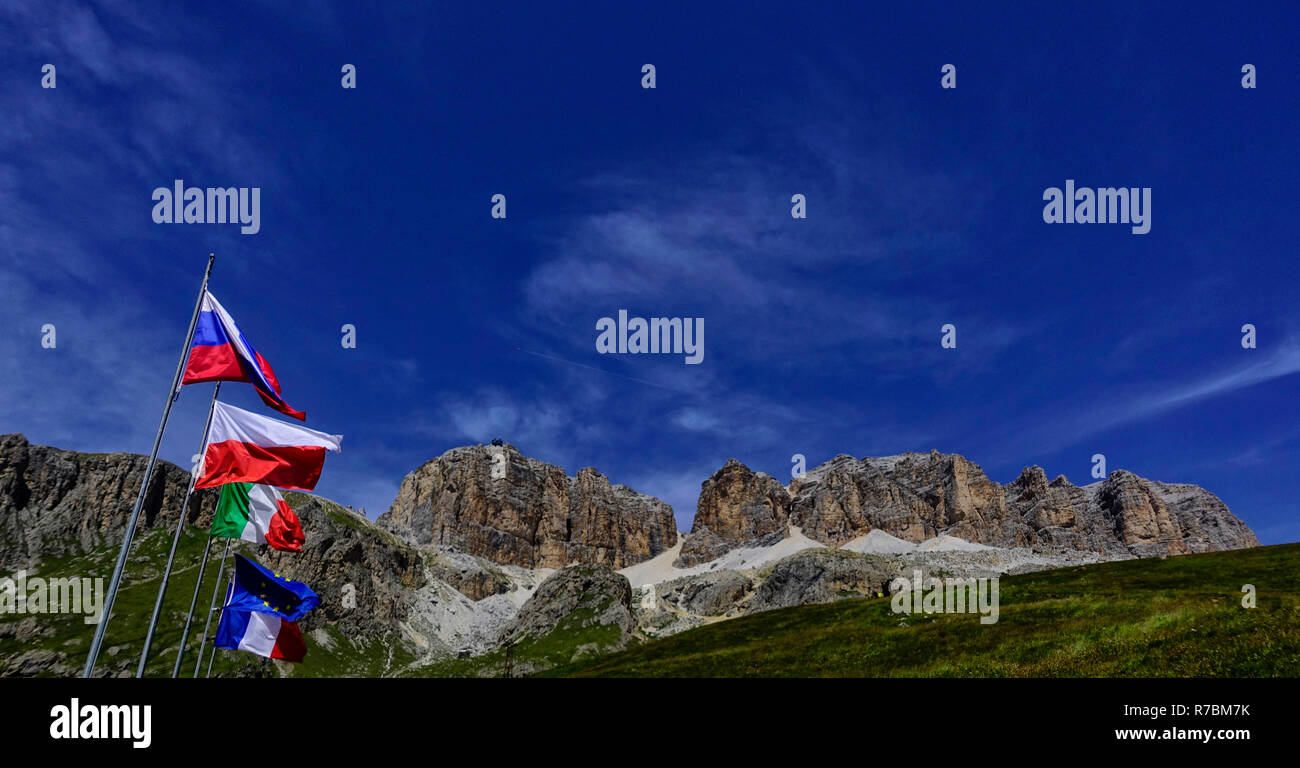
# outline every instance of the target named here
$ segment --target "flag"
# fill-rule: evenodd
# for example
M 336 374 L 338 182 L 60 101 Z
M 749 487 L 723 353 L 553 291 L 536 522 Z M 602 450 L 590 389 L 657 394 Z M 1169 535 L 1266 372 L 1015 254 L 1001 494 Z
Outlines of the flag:
M 219 381 L 249 382 L 269 407 L 296 419 L 305 420 L 305 413 L 291 408 L 280 395 L 281 387 L 269 363 L 248 342 L 231 317 L 211 293 L 205 291 L 182 384 Z
M 313 490 L 323 467 L 326 450 L 340 451 L 342 435 L 332 435 L 258 415 L 217 401 L 213 406 L 212 418 L 195 488 L 204 488 L 239 482 L 259 483 L 288 489 Z
M 234 581 L 230 589 L 225 607 L 237 611 L 253 611 L 272 615 L 294 623 L 319 604 L 319 597 L 306 584 L 290 580 L 261 566 L 242 556 L 235 555 Z
M 215 644 L 217 648 L 246 651 L 265 657 L 299 663 L 304 660 L 307 650 L 303 636 L 296 623 L 284 620 L 274 615 L 251 611 L 242 611 L 226 608 L 222 612 L 217 631 Z
M 266 544 L 277 550 L 299 551 L 306 540 L 298 517 L 276 489 L 270 486 L 250 483 L 229 483 L 222 486 L 211 528 L 212 536 Z

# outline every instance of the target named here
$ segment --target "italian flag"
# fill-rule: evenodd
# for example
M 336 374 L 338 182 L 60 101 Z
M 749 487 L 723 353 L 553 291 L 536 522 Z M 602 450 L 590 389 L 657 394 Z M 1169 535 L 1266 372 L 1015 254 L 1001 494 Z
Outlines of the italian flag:
M 270 486 L 250 483 L 230 483 L 221 486 L 221 491 L 211 528 L 212 536 L 266 544 L 277 550 L 299 551 L 306 539 L 298 517 L 276 489 Z
M 307 651 L 304 638 L 297 624 L 283 619 L 275 615 L 253 611 L 239 611 L 226 608 L 222 613 L 217 632 L 216 647 L 225 649 L 246 651 L 263 657 L 294 662 L 303 662 Z

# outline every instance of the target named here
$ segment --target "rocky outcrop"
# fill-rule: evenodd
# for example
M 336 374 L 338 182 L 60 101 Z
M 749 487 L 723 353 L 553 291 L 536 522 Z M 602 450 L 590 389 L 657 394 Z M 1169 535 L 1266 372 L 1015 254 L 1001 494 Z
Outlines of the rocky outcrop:
M 1156 483 L 1122 470 L 1114 472 L 1104 481 L 1080 488 L 1061 475 L 1049 482 L 1041 467 L 1027 467 L 1015 481 L 1004 487 L 989 479 L 981 468 L 959 455 L 930 452 L 858 460 L 843 454 L 792 481 L 784 497 L 733 459 L 704 484 L 695 526 L 684 544 L 679 566 L 706 562 L 734 548 L 762 540 L 763 533 L 786 523 L 799 527 L 804 535 L 835 548 L 876 529 L 913 543 L 943 534 L 982 544 L 1001 547 L 1038 547 L 1095 552 L 1111 556 L 1148 556 L 1213 551 L 1259 545 L 1253 533 L 1216 496 L 1196 486 Z
M 245 555 L 292 579 L 306 583 L 322 598 L 321 603 L 300 622 L 305 631 L 330 624 L 348 636 L 376 635 L 396 631 L 409 614 L 412 592 L 424 584 L 425 573 L 421 554 L 413 547 L 355 513 L 328 500 L 306 494 L 286 493 L 286 498 L 299 516 L 307 540 L 299 552 L 277 551 L 265 546 L 244 545 Z
M 516 586 L 507 575 L 485 565 L 481 559 L 464 553 L 443 551 L 435 552 L 427 553 L 426 564 L 431 576 L 451 586 L 474 601 L 479 601 L 493 595 L 504 594 L 512 590 Z
M 754 587 L 750 577 L 732 570 L 682 577 L 657 586 L 658 597 L 670 605 L 689 613 L 704 616 L 721 616 L 735 609 Z
M 683 568 L 712 560 L 736 547 L 767 546 L 785 538 L 789 531 L 788 515 L 790 496 L 784 487 L 774 478 L 764 473 L 754 472 L 736 459 L 731 459 L 702 484 L 691 536 L 687 538 L 674 565 Z
M 561 468 L 526 457 L 510 445 L 455 448 L 415 470 L 403 480 L 395 503 L 380 519 L 383 525 L 422 546 L 431 545 L 466 552 L 495 562 L 531 568 L 561 568 L 572 563 L 594 563 L 618 569 L 649 559 L 675 544 L 677 534 L 671 506 L 621 485 L 613 485 L 592 467 L 580 470 L 575 478 L 567 476 Z
M 141 484 L 148 457 L 127 453 L 89 454 L 30 444 L 21 434 L 0 435 L 0 570 L 12 570 L 33 565 L 45 556 L 59 557 L 82 554 L 105 544 L 120 542 Z M 189 480 L 189 472 L 161 460 L 155 466 L 137 527 L 137 533 L 159 526 L 174 527 Z M 217 495 L 205 490 L 192 494 L 185 518 L 192 524 L 208 525 Z
M 610 652 L 624 648 L 631 637 L 636 624 L 632 608 L 632 591 L 627 578 L 604 566 L 585 564 L 571 566 L 557 571 L 541 583 L 502 634 L 501 645 L 505 649 L 545 640 L 545 645 L 560 648 L 559 655 L 531 652 L 520 656 L 531 659 L 517 671 L 525 673 L 595 653 Z
M 758 587 L 748 607 L 748 612 L 753 612 L 793 606 L 827 602 L 847 597 L 875 597 L 889 594 L 888 585 L 897 570 L 896 566 L 885 558 L 842 551 L 823 549 L 813 549 L 796 553 L 776 563 L 769 574 Z

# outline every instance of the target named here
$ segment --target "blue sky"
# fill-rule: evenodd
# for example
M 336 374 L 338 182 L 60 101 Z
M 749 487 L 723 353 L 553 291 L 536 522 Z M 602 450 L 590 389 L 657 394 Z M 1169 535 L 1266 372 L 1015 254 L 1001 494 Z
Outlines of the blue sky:
M 841 452 L 861 456 L 934 449 L 965 454 L 1002 483 L 1031 463 L 1086 484 L 1093 454 L 1148 478 L 1206 486 L 1270 543 L 1300 540 L 1295 484 L 1300 457 L 1300 316 L 1297 312 L 1296 133 L 1300 107 L 1300 8 L 1292 4 L 1140 10 L 1106 2 L 1001 11 L 908 3 L 907 11 L 862 5 L 658 4 L 602 10 L 581 6 L 385 9 L 384 4 L 300 4 L 291 18 L 274 3 L 208 5 L 14 1 L 0 10 L 0 431 L 79 451 L 148 451 L 208 252 L 218 254 L 211 287 L 280 376 L 287 402 L 308 412 L 308 426 L 345 435 L 343 454 L 329 457 L 318 492 L 376 514 L 387 508 L 404 473 L 453 446 L 501 438 L 572 473 L 585 466 L 670 502 L 687 530 L 701 481 L 732 456 L 787 481 L 796 452 L 815 465 Z M 151 191 L 180 178 L 193 185 L 261 187 L 261 232 L 242 236 L 237 226 L 154 224 Z M 597 355 L 595 322 L 622 309 L 639 316 L 704 317 L 706 361 L 686 366 L 679 355 Z M 1139 237 L 1120 225 L 1045 225 L 1042 192 L 1069 179 L 1081 186 L 1152 187 L 1152 231 Z M 196 449 L 211 384 L 185 388 L 164 442 L 164 458 L 183 464 Z M 266 412 L 247 385 L 227 385 L 223 400 Z M 790 218 L 792 194 L 807 195 L 808 219 Z M 957 89 L 940 89 L 940 66 L 957 66 Z M 507 195 L 507 219 L 490 218 L 492 194 Z M 1257 326 L 1258 349 L 1241 349 L 1242 324 Z M 940 349 L 943 324 L 957 325 L 957 349 Z M 40 88 L 43 64 L 57 65 L 57 89 Z M 1258 89 L 1240 87 L 1244 63 L 1257 66 Z M 343 64 L 357 66 L 357 89 L 340 88 Z M 357 349 L 340 346 L 342 324 L 357 326 Z M 644 63 L 657 66 L 657 88 L 640 88 Z M 40 347 L 43 324 L 57 326 L 57 348 Z

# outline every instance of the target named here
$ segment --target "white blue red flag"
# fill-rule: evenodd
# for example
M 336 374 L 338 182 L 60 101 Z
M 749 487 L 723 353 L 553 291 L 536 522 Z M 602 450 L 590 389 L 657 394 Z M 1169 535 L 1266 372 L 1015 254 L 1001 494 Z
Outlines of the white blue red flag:
M 246 382 L 251 384 L 268 406 L 283 414 L 304 421 L 305 413 L 292 408 L 280 395 L 281 387 L 269 363 L 249 343 L 228 313 L 210 292 L 205 292 L 182 384 L 218 381 Z

